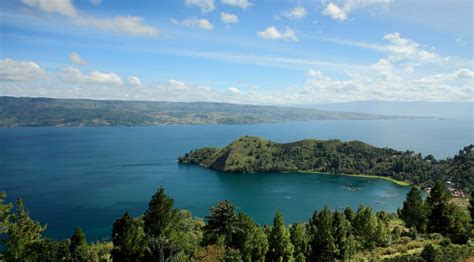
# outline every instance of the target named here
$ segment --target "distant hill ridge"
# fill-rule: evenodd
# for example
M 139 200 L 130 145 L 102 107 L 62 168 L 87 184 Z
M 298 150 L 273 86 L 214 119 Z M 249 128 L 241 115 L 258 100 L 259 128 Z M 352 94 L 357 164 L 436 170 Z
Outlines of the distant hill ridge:
M 317 120 L 328 120 L 349 119 L 353 120 L 386 119 L 401 118 L 397 116 L 325 111 L 316 109 L 247 105 L 207 102 L 166 102 L 98 100 L 75 99 L 34 98 L 24 97 L 0 97 L 0 127 L 48 126 L 70 127 L 85 126 L 122 126 L 145 125 L 178 124 L 246 124 Z
M 308 139 L 290 143 L 277 143 L 257 137 L 246 136 L 238 139 L 223 148 L 206 147 L 191 151 L 178 159 L 179 163 L 185 163 L 196 164 L 222 172 L 237 173 L 297 172 L 325 172 L 357 175 L 361 174 L 388 177 L 396 180 L 409 182 L 416 185 L 429 186 L 436 180 L 451 181 L 455 182 L 458 187 L 468 192 L 472 190 L 474 183 L 474 152 L 472 152 L 473 145 L 468 146 L 461 150 L 453 159 L 437 160 L 431 155 L 424 157 L 411 151 L 400 151 L 388 148 L 378 148 L 359 141 L 343 142 L 339 140 L 322 140 Z

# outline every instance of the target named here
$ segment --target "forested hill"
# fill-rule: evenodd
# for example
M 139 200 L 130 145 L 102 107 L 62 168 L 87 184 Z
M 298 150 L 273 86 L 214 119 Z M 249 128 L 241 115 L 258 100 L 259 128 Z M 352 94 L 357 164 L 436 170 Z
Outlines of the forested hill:
M 372 115 L 368 114 L 325 111 L 314 109 L 267 106 L 243 105 L 225 103 L 195 102 L 188 103 L 182 102 L 157 102 L 135 101 L 116 101 L 71 99 L 0 97 L 0 126 L 5 127 L 38 126 L 117 126 L 144 125 L 177 124 L 247 124 L 331 119 L 330 120 L 344 119 L 359 120 L 400 118 L 395 116 Z
M 424 157 L 411 151 L 399 151 L 387 148 L 378 148 L 359 141 L 342 142 L 338 140 L 323 141 L 319 140 L 304 140 L 285 144 L 277 143 L 256 137 L 246 136 L 239 139 L 223 148 L 212 148 L 208 147 L 195 150 L 188 153 L 177 160 L 181 163 L 187 163 L 198 164 L 218 171 L 237 173 L 277 172 L 325 172 L 357 175 L 362 174 L 389 177 L 397 180 L 404 181 L 419 185 L 432 185 L 433 181 L 440 180 L 446 181 L 451 180 L 459 187 L 469 192 L 474 186 L 473 176 L 474 172 L 473 167 L 474 159 L 471 145 L 460 151 L 460 155 L 450 159 L 438 161 L 431 155 Z

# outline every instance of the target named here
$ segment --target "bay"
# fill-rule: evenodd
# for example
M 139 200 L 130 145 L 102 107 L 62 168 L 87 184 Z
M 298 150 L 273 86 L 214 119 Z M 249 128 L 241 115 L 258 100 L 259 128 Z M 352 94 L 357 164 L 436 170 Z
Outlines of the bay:
M 220 173 L 197 166 L 177 165 L 176 158 L 192 149 L 204 146 L 223 146 L 244 135 L 256 135 L 279 142 L 287 142 L 308 138 L 325 139 L 360 140 L 379 147 L 389 147 L 401 150 L 411 150 L 441 158 L 452 156 L 461 148 L 473 142 L 473 120 L 451 119 L 396 119 L 362 121 L 338 120 L 248 125 L 185 125 L 142 127 L 31 128 L 0 128 L 0 190 L 7 191 L 9 202 L 22 196 L 32 217 L 49 225 L 45 235 L 55 238 L 69 237 L 76 226 L 84 228 L 89 240 L 107 239 L 110 235 L 112 223 L 127 210 L 133 215 L 139 215 L 143 213 L 152 194 L 161 186 L 165 187 L 167 193 L 174 198 L 177 207 L 188 209 L 196 216 L 204 217 L 217 201 L 230 200 L 261 224 L 270 224 L 277 209 L 281 210 L 287 222 L 307 220 L 316 209 L 321 209 L 326 205 L 332 209 L 341 209 L 347 206 L 355 208 L 362 204 L 368 205 L 377 210 L 395 211 L 400 207 L 409 188 L 399 186 L 385 180 L 314 174 L 255 174 L 241 175 Z M 347 187 L 353 187 L 361 190 L 351 192 Z

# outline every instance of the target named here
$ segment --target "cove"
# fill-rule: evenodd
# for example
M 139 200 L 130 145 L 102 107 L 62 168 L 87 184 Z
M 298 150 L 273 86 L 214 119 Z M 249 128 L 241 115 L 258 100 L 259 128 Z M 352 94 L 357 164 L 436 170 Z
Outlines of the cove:
M 176 158 L 192 149 L 204 146 L 223 146 L 243 135 L 255 135 L 281 142 L 307 138 L 352 140 L 356 139 L 378 146 L 386 146 L 401 150 L 410 149 L 424 154 L 431 153 L 440 158 L 454 155 L 458 149 L 472 142 L 472 127 L 469 122 L 445 120 L 424 119 L 415 121 L 408 120 L 346 121 L 321 121 L 275 124 L 243 125 L 226 125 L 131 127 L 45 128 L 12 128 L 0 129 L 0 190 L 8 192 L 8 202 L 22 196 L 33 218 L 49 225 L 45 236 L 56 238 L 69 237 L 76 226 L 83 228 L 89 240 L 109 238 L 114 221 L 126 211 L 135 216 L 143 213 L 153 193 L 161 186 L 165 187 L 167 194 L 174 198 L 176 207 L 188 209 L 196 216 L 203 217 L 208 214 L 210 207 L 220 200 L 230 200 L 261 224 L 271 223 L 276 210 L 281 209 L 287 223 L 309 219 L 314 210 L 321 209 L 326 205 L 335 210 L 349 206 L 355 209 L 362 204 L 369 205 L 375 210 L 397 211 L 409 189 L 381 179 L 315 174 L 292 173 L 286 174 L 224 174 L 196 166 L 176 164 Z

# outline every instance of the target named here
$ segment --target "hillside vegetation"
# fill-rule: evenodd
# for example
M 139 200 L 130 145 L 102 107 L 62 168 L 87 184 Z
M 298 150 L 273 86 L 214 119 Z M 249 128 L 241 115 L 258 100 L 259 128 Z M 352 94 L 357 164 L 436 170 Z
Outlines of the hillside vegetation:
M 313 109 L 265 106 L 243 105 L 224 103 L 198 102 L 187 103 L 183 102 L 115 101 L 76 99 L 69 99 L 0 97 L 0 126 L 5 127 L 40 126 L 58 126 L 62 127 L 77 126 L 121 126 L 144 125 L 177 124 L 245 124 L 316 120 L 329 119 L 333 120 L 340 119 L 362 120 L 373 119 L 382 119 L 399 118 L 395 116 L 383 116 L 357 113 L 335 112 Z
M 457 186 L 468 192 L 472 190 L 474 169 L 473 170 L 474 156 L 471 145 L 466 147 L 456 156 L 452 159 L 438 161 L 431 155 L 424 157 L 411 151 L 400 151 L 388 148 L 378 148 L 359 141 L 344 142 L 337 140 L 331 140 L 325 141 L 308 139 L 286 144 L 269 141 L 258 137 L 247 136 L 242 137 L 223 148 L 201 148 L 188 153 L 178 159 L 179 163 L 188 163 L 201 165 L 218 171 L 234 173 L 298 172 L 322 172 L 359 175 L 360 174 L 388 177 L 418 185 L 429 185 L 438 180 L 454 182 Z

